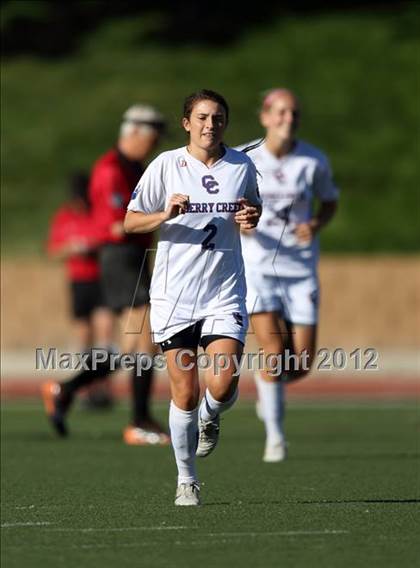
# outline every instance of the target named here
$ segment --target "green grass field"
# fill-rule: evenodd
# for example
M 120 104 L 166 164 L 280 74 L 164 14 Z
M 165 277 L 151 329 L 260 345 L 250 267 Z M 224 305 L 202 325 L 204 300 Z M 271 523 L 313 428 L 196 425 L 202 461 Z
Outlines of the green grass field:
M 419 557 L 418 529 L 420 505 L 419 432 L 420 416 L 416 405 L 290 405 L 287 426 L 290 449 L 289 460 L 283 464 L 262 464 L 263 430 L 250 404 L 239 404 L 223 421 L 221 442 L 215 454 L 199 463 L 204 506 L 196 509 L 177 509 L 173 506 L 175 468 L 170 448 L 133 448 L 122 445 L 120 434 L 127 417 L 124 406 L 109 414 L 90 414 L 77 410 L 72 417 L 72 437 L 65 441 L 55 439 L 49 429 L 39 404 L 9 403 L 3 406 L 2 547 L 4 568 L 63 567 L 208 567 L 296 567 L 415 566 Z M 162 405 L 159 409 L 162 419 L 167 413 Z

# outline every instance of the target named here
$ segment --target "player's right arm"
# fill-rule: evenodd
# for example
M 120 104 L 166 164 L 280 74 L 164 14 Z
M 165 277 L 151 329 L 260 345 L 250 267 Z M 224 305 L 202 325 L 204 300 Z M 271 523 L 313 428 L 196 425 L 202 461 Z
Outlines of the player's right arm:
M 172 194 L 170 198 L 167 197 L 166 178 L 165 171 L 171 158 L 167 153 L 163 153 L 154 160 L 150 164 L 139 181 L 132 195 L 128 208 L 124 222 L 124 230 L 128 233 L 144 233 L 151 232 L 157 229 L 166 221 L 186 212 L 189 204 L 189 199 L 187 195 L 179 193 Z
M 160 227 L 166 221 L 186 212 L 188 206 L 189 200 L 188 196 L 183 194 L 173 194 L 170 199 L 168 205 L 164 211 L 151 213 L 145 213 L 141 211 L 128 210 L 124 222 L 124 229 L 126 233 L 143 233 L 152 232 Z
M 248 234 L 253 232 L 258 223 L 262 213 L 262 201 L 258 190 L 257 171 L 255 166 L 252 161 L 249 159 L 247 174 L 247 186 L 245 192 L 244 197 L 238 200 L 242 207 L 235 215 L 235 220 L 240 226 L 241 233 Z

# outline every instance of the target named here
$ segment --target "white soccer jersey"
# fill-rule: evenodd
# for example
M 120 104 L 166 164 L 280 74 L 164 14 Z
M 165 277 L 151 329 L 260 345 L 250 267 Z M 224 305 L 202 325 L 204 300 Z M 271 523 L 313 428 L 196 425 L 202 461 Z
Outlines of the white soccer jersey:
M 294 233 L 297 224 L 309 221 L 312 216 L 312 203 L 315 197 L 322 201 L 333 201 L 338 199 L 338 191 L 333 182 L 328 160 L 322 152 L 310 144 L 299 140 L 291 152 L 279 159 L 269 151 L 264 143 L 248 151 L 247 155 L 253 160 L 259 174 L 258 180 L 261 197 L 264 205 L 262 216 L 255 231 L 249 235 L 242 235 L 242 247 L 248 278 L 248 270 L 257 270 L 263 274 L 291 277 L 305 277 L 316 272 L 319 253 L 319 242 L 316 236 L 310 244 L 304 245 L 299 243 Z M 241 148 L 258 144 L 258 139 Z
M 195 322 L 211 315 L 239 312 L 246 315 L 245 301 L 246 288 L 242 257 L 239 225 L 234 222 L 234 215 L 240 208 L 238 199 L 245 197 L 255 204 L 259 203 L 255 166 L 246 154 L 227 148 L 223 157 L 209 167 L 191 155 L 185 146 L 178 149 L 162 153 L 148 166 L 133 194 L 127 210 L 151 213 L 165 210 L 173 193 L 188 194 L 190 203 L 186 213 L 169 220 L 161 225 L 157 252 L 151 285 L 151 324 L 156 342 L 161 342 Z

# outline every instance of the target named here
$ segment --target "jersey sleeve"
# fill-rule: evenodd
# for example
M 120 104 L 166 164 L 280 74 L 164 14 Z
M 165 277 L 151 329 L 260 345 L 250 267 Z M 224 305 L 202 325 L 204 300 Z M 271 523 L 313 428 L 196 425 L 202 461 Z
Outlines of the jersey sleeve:
M 148 214 L 165 210 L 165 205 L 166 193 L 164 175 L 164 162 L 160 155 L 155 160 L 151 162 L 140 179 L 132 194 L 131 199 L 126 210 L 136 212 L 142 212 Z
M 318 162 L 318 164 L 314 174 L 314 195 L 321 201 L 334 201 L 338 200 L 339 194 L 339 190 L 335 185 L 333 179 L 331 168 L 327 159 Z
M 250 201 L 254 205 L 262 205 L 262 201 L 260 195 L 258 185 L 257 175 L 257 171 L 255 166 L 250 159 L 248 163 L 247 180 L 247 185 L 245 190 L 244 197 Z
M 92 209 L 92 217 L 98 237 L 105 240 L 109 235 L 110 228 L 113 223 L 123 218 L 124 214 L 120 212 L 121 208 L 116 207 L 116 197 L 118 189 L 118 172 L 108 165 L 106 166 L 98 165 L 93 170 L 90 182 L 89 193 L 89 197 Z

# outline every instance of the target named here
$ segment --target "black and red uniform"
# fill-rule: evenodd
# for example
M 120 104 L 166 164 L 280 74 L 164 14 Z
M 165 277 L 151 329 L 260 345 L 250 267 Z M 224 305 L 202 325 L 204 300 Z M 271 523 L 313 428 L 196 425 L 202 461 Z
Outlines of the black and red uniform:
M 123 222 L 131 195 L 144 170 L 143 166 L 138 162 L 129 160 L 120 152 L 116 149 L 112 149 L 99 159 L 94 166 L 90 181 L 89 196 L 96 233 L 100 243 L 99 256 L 102 286 L 106 305 L 118 313 L 126 307 L 140 306 L 149 302 L 150 273 L 146 262 L 144 262 L 147 249 L 151 247 L 153 237 L 150 233 L 137 235 L 116 234 L 112 228 L 115 223 Z

